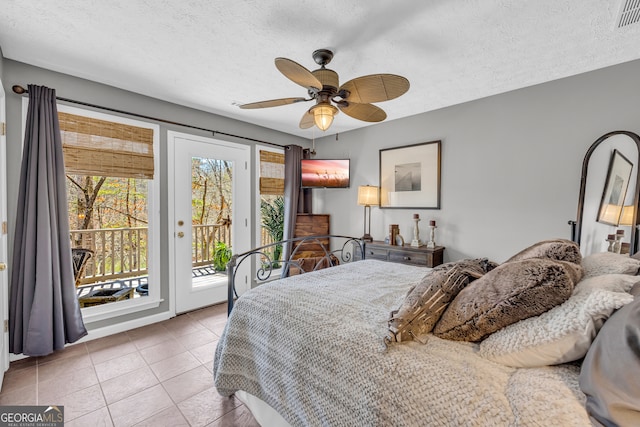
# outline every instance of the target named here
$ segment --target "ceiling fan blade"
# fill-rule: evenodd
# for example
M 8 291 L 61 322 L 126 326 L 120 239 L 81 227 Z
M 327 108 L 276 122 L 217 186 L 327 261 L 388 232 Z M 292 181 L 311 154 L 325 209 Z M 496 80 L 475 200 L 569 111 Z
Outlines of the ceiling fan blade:
M 396 98 L 402 95 L 408 91 L 410 85 L 408 80 L 401 76 L 390 74 L 375 74 L 359 77 L 351 80 L 342 85 L 339 90 L 345 90 L 350 93 L 346 98 L 349 102 L 362 103 L 382 102 Z
M 315 125 L 314 116 L 310 111 L 306 111 L 302 117 L 299 126 L 302 129 L 307 129 L 312 127 Z
M 285 98 L 270 100 L 262 101 L 240 105 L 240 109 L 253 109 L 273 107 L 278 106 L 287 105 L 299 102 L 307 101 L 307 98 L 296 97 L 294 98 Z
M 346 106 L 338 104 L 339 109 L 349 116 L 362 121 L 371 122 L 379 122 L 385 120 L 387 116 L 384 110 L 374 105 L 365 103 L 359 103 L 347 102 Z
M 275 64 L 279 71 L 286 77 L 297 84 L 308 89 L 313 88 L 320 90 L 322 89 L 322 83 L 307 69 L 303 66 L 289 59 L 279 57 L 275 59 Z

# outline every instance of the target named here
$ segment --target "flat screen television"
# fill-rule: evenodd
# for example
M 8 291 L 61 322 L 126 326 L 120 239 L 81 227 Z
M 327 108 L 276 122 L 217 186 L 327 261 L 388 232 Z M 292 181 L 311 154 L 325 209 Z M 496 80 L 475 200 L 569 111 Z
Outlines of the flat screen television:
M 350 184 L 350 159 L 301 159 L 301 188 L 348 188 Z

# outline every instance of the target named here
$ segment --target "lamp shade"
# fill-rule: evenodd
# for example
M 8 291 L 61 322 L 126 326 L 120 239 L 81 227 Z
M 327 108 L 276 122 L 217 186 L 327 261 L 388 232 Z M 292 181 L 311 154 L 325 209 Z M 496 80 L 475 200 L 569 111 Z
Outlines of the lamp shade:
M 338 109 L 334 106 L 327 102 L 321 102 L 316 105 L 310 109 L 314 116 L 314 121 L 316 126 L 323 131 L 326 131 L 331 125 L 333 121 L 334 117 L 338 112 Z
M 623 206 L 622 211 L 620 218 L 619 225 L 626 226 L 631 226 L 632 224 L 633 217 L 634 213 L 634 206 L 632 205 L 627 205 Z
M 371 186 L 368 185 L 364 186 L 359 186 L 358 191 L 358 205 L 371 206 L 375 206 L 379 205 L 379 188 L 376 186 Z

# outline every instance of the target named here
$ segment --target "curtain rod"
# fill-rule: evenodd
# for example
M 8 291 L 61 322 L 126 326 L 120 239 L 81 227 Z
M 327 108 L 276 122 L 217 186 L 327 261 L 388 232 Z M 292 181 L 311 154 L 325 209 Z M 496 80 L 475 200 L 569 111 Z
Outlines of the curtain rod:
M 246 140 L 283 148 L 288 148 L 286 146 L 266 141 L 251 138 L 227 133 L 214 130 L 177 122 L 167 120 L 130 112 L 112 108 L 106 107 L 84 102 L 56 96 L 56 99 L 62 101 L 81 105 L 118 113 L 163 123 L 185 127 L 202 131 L 211 132 L 214 137 L 217 134 Z M 20 95 L 28 94 L 28 90 L 19 85 L 14 85 L 12 88 L 13 92 Z

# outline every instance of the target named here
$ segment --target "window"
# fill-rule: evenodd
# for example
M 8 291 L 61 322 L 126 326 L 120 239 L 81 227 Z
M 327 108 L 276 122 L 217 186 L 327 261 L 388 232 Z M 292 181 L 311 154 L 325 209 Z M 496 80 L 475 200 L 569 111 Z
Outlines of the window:
M 259 152 L 260 159 L 259 166 L 259 189 L 261 195 L 278 195 L 282 196 L 284 193 L 284 154 L 281 152 L 269 151 L 261 149 Z
M 59 105 L 59 117 L 67 180 L 67 195 L 69 207 L 70 236 L 73 248 L 88 249 L 92 254 L 81 273 L 77 283 L 78 296 L 85 320 L 97 320 L 137 310 L 150 304 L 158 305 L 160 298 L 160 290 L 158 269 L 159 261 L 159 241 L 157 208 L 159 201 L 157 163 L 158 127 L 147 123 Z
M 261 238 L 260 246 L 277 241 L 282 240 L 283 233 L 284 211 L 284 154 L 281 152 L 269 151 L 261 149 L 259 153 L 260 158 L 259 173 L 260 210 Z
M 259 210 L 258 218 L 259 242 L 259 246 L 266 245 L 283 239 L 284 212 L 284 154 L 281 150 L 267 149 L 262 147 L 258 148 L 259 168 L 259 198 L 258 202 Z M 280 259 L 282 247 L 277 245 L 268 255 L 274 259 Z

